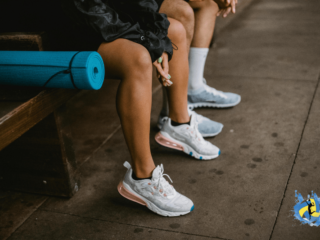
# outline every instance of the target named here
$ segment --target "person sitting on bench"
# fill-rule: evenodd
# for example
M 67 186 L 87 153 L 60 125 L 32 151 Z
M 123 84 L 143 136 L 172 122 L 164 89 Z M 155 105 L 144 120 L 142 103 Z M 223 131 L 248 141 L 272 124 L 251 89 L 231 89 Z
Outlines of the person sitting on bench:
M 188 59 L 186 31 L 183 25 L 178 21 L 158 12 L 160 8 L 154 0 L 112 0 L 108 1 L 96 0 L 68 0 L 61 3 L 68 16 L 84 31 L 88 28 L 93 37 L 101 41 L 97 49 L 103 59 L 105 66 L 106 77 L 121 79 L 116 98 L 117 111 L 120 118 L 123 132 L 131 157 L 132 166 L 126 161 L 124 165 L 129 169 L 118 186 L 120 194 L 131 200 L 147 206 L 152 211 L 163 216 L 178 216 L 186 214 L 192 211 L 194 207 L 193 202 L 188 198 L 178 193 L 167 181 L 164 177 L 164 170 L 162 164 L 156 167 L 151 154 L 149 137 L 150 133 L 150 122 L 152 95 L 152 71 L 154 65 L 161 76 L 161 83 L 168 88 L 169 115 L 168 120 L 163 125 L 162 130 L 158 133 L 156 138 L 159 143 L 167 147 L 180 150 L 198 159 L 212 159 L 218 157 L 220 150 L 212 144 L 204 140 L 198 130 L 195 115 L 189 116 L 187 99 L 188 89 Z
M 208 107 L 221 108 L 232 107 L 240 103 L 241 98 L 238 94 L 222 92 L 207 85 L 203 75 L 205 65 L 210 43 L 213 35 L 217 15 L 221 14 L 225 18 L 231 11 L 235 14 L 237 0 L 231 0 L 227 1 L 221 0 L 190 0 L 189 2 L 184 0 L 157 0 L 161 5 L 159 13 L 164 13 L 182 23 L 187 31 L 187 36 L 189 56 L 189 68 L 188 93 L 188 105 L 190 109 L 201 107 Z M 213 137 L 222 132 L 223 124 L 211 120 L 201 115 L 189 110 L 189 114 L 193 113 L 198 120 L 199 130 L 203 137 Z M 158 126 L 161 130 L 163 124 L 166 120 L 168 115 L 167 96 L 165 89 L 163 87 L 163 106 L 158 119 Z M 220 9 L 217 3 L 222 7 L 225 7 Z

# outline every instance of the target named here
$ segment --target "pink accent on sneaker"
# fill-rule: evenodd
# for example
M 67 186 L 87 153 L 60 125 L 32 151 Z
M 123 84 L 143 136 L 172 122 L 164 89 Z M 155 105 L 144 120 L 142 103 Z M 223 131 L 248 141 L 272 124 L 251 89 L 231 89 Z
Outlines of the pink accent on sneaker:
M 175 142 L 168 138 L 164 137 L 161 133 L 162 132 L 160 132 L 156 134 L 155 139 L 159 144 L 169 148 L 171 148 L 182 151 L 184 150 L 183 146 Z
M 122 180 L 118 185 L 118 187 L 117 188 L 119 193 L 124 197 L 130 200 L 145 206 L 147 205 L 141 198 L 127 190 L 124 186 Z

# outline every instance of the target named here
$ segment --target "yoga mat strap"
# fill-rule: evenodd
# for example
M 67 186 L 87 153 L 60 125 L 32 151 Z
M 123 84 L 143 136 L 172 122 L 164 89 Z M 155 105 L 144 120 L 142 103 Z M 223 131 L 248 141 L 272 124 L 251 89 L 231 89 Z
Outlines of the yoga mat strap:
M 46 86 L 53 78 L 59 74 L 63 73 L 66 74 L 70 74 L 71 81 L 74 87 L 74 88 L 79 90 L 79 89 L 75 84 L 73 76 L 71 70 L 72 64 L 74 59 L 76 55 L 80 53 L 82 51 L 78 51 L 80 52 L 75 53 L 71 59 L 69 63 L 69 68 L 65 70 L 60 71 L 51 76 L 45 83 L 43 86 L 43 87 L 47 87 Z

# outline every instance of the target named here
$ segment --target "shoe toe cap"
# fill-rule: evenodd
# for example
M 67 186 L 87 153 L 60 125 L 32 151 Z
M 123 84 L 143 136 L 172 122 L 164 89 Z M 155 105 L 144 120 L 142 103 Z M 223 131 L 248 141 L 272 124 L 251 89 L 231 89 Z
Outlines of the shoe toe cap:
M 220 149 L 214 145 L 210 143 L 210 148 L 208 148 L 208 149 L 210 153 L 210 155 L 220 155 Z
M 194 207 L 194 202 L 193 204 L 192 200 L 187 197 L 183 195 L 182 194 L 180 198 L 184 198 L 183 199 L 181 206 L 181 211 L 185 212 L 192 211 Z
M 223 127 L 223 124 L 213 121 L 209 119 L 202 122 L 198 125 L 199 132 L 203 135 L 214 135 L 220 133 Z
M 224 100 L 225 103 L 234 104 L 236 104 L 240 102 L 241 98 L 241 96 L 237 94 L 233 93 L 229 93 L 228 91 L 228 93 L 224 93 L 227 97 L 228 98 Z

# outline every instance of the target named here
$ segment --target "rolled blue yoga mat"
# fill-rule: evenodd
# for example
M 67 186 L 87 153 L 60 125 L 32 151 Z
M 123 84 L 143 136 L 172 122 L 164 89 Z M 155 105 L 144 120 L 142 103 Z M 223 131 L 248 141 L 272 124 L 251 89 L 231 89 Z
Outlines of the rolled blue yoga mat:
M 103 60 L 98 52 L 61 52 L 39 51 L 0 51 L 0 84 L 7 85 L 32 86 L 54 88 L 59 88 L 97 90 L 101 88 L 104 80 L 105 72 Z

